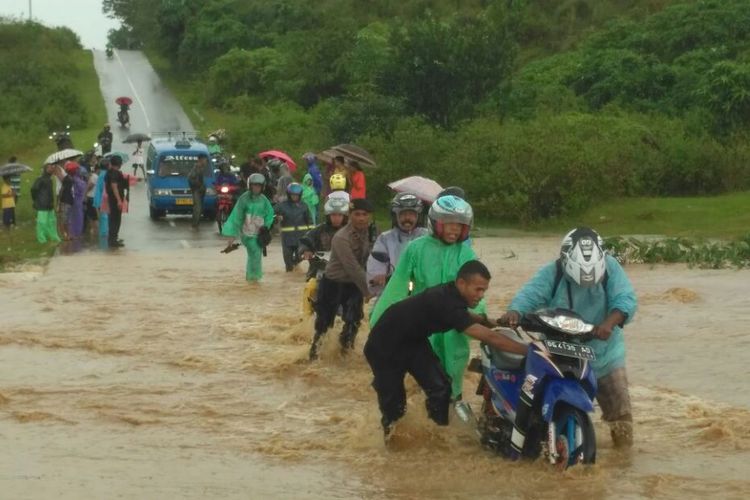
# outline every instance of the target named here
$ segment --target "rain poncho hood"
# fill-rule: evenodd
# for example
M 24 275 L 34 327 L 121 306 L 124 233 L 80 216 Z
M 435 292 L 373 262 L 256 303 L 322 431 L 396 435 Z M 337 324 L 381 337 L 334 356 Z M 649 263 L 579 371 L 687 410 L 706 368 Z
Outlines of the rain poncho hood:
M 600 324 L 612 310 L 617 309 L 626 314 L 628 323 L 633 317 L 637 308 L 637 299 L 631 283 L 622 267 L 613 257 L 608 255 L 606 259 L 607 278 L 606 283 L 606 291 L 603 283 L 587 288 L 581 287 L 570 281 L 571 299 L 574 311 L 580 315 L 589 323 L 596 325 Z M 570 305 L 568 294 L 567 278 L 563 276 L 555 291 L 553 287 L 557 273 L 557 262 L 553 261 L 540 269 L 535 276 L 524 285 L 511 302 L 509 309 L 523 314 L 545 307 L 569 309 Z M 619 326 L 614 329 L 610 338 L 606 341 L 597 339 L 589 341 L 589 345 L 594 349 L 597 359 L 591 363 L 596 376 L 600 378 L 625 365 L 625 346 L 623 330 Z
M 408 296 L 409 280 L 414 282 L 413 294 L 421 293 L 427 288 L 455 280 L 459 269 L 465 262 L 476 259 L 476 255 L 472 248 L 461 243 L 447 244 L 432 235 L 427 235 L 418 238 L 409 243 L 401 254 L 397 265 L 380 298 L 373 308 L 369 325 L 374 326 L 387 308 Z M 452 380 L 452 394 L 454 398 L 462 394 L 463 375 L 469 356 L 469 339 L 465 334 L 452 330 L 444 334 L 431 336 L 430 340 L 433 350 L 440 359 L 443 367 Z M 472 311 L 476 313 L 485 313 L 486 307 L 484 300 Z

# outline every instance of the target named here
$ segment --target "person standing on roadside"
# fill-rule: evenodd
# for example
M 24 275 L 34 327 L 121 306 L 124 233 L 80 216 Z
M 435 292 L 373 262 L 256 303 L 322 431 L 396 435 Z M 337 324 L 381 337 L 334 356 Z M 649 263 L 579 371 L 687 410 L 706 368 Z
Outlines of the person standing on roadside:
M 366 198 L 366 182 L 364 173 L 359 163 L 354 160 L 350 160 L 347 167 L 348 169 L 350 184 L 350 195 L 352 200 L 359 198 Z
M 103 130 L 98 134 L 97 139 L 101 147 L 102 156 L 105 155 L 111 151 L 112 144 L 113 140 L 113 135 L 111 132 L 109 123 L 105 123 Z
M 206 191 L 204 176 L 208 162 L 208 156 L 204 153 L 199 153 L 197 161 L 188 175 L 188 181 L 192 194 L 192 229 L 198 230 L 203 210 L 203 201 Z
M 13 190 L 11 186 L 11 176 L 4 176 L 0 185 L 0 205 L 2 209 L 3 225 L 8 229 L 15 228 L 16 223 L 15 218 L 15 204 L 16 198 Z
M 109 227 L 108 242 L 110 248 L 116 248 L 124 246 L 123 242 L 119 237 L 123 209 L 125 202 L 125 191 L 127 187 L 127 182 L 120 170 L 122 165 L 122 158 L 118 156 L 110 156 L 110 167 L 107 172 L 105 186 L 108 199 L 109 217 Z
M 54 207 L 54 189 L 52 176 L 58 168 L 56 164 L 44 164 L 41 176 L 37 178 L 31 188 L 31 192 L 33 207 L 37 212 L 36 231 L 37 242 L 44 244 L 49 241 L 56 242 L 61 242 L 57 229 L 57 222 Z

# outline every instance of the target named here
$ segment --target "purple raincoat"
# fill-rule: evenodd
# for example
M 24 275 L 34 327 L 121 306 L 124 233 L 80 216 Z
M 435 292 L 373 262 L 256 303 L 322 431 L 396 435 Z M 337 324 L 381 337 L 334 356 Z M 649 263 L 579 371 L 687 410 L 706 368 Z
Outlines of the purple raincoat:
M 79 238 L 83 232 L 84 216 L 84 207 L 86 196 L 87 185 L 86 181 L 77 174 L 73 176 L 73 204 L 69 214 L 68 225 L 68 232 L 71 238 Z

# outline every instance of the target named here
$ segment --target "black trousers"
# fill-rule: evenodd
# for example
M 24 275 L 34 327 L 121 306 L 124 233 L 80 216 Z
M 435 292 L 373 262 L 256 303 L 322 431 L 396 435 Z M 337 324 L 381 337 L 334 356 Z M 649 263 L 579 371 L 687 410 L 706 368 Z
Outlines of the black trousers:
M 314 346 L 320 338 L 334 323 L 339 307 L 342 307 L 342 318 L 345 324 L 344 329 L 341 333 L 340 340 L 343 347 L 353 347 L 355 338 L 363 316 L 363 297 L 358 287 L 352 283 L 343 283 L 330 280 L 324 276 L 319 282 L 314 309 L 316 314 Z
M 385 428 L 403 416 L 406 410 L 406 394 L 404 384 L 404 379 L 407 373 L 412 375 L 426 395 L 426 407 L 429 417 L 439 425 L 448 425 L 448 417 L 451 393 L 451 380 L 442 367 L 439 360 L 430 347 L 429 342 L 426 340 L 415 347 L 398 353 L 398 360 L 391 356 L 383 356 L 367 341 L 364 352 L 373 372 L 374 377 L 372 385 L 377 394 L 379 407 L 382 415 L 381 423 Z
M 109 233 L 108 240 L 110 244 L 118 242 L 119 237 L 119 232 L 121 224 L 122 215 L 122 211 L 118 206 L 116 200 L 111 200 L 110 198 L 109 205 L 110 210 L 109 219 Z
M 298 260 L 298 244 L 291 245 L 283 244 L 282 246 L 282 250 L 286 271 L 292 271 Z

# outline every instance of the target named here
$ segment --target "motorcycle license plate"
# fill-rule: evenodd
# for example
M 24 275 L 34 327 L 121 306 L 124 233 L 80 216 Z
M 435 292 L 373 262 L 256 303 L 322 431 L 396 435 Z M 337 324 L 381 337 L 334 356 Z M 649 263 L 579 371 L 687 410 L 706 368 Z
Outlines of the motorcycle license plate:
M 193 204 L 193 200 L 190 198 L 177 198 L 175 201 L 176 205 L 191 205 Z
M 553 340 L 544 340 L 544 344 L 552 354 L 581 359 L 590 360 L 597 359 L 592 348 L 586 345 L 576 344 Z

